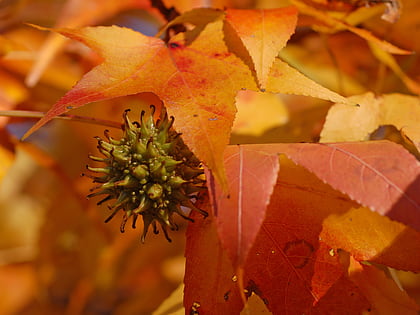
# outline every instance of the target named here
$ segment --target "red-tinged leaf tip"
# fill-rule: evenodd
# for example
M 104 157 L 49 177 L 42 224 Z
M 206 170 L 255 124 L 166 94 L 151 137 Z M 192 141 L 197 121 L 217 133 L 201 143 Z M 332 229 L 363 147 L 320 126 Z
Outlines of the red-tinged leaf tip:
M 29 136 L 35 132 L 45 124 L 47 122 L 43 123 L 42 124 L 42 119 L 41 119 L 25 133 L 21 139 L 22 141 L 27 139 Z

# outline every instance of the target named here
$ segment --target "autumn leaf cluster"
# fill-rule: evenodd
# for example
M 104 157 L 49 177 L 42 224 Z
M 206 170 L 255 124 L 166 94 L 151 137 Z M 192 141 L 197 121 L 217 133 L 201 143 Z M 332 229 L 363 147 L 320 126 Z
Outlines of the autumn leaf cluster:
M 210 9 L 199 1 L 63 1 L 22 1 L 0 8 L 7 18 L 1 23 L 0 102 L 5 117 L 1 121 L 1 185 L 0 193 L 2 236 L 0 282 L 8 283 L 17 295 L 9 294 L 3 306 L 5 312 L 65 310 L 71 314 L 109 311 L 124 314 L 153 312 L 170 292 L 179 287 L 156 313 L 161 315 L 166 307 L 190 314 L 233 314 L 268 311 L 274 314 L 417 314 L 419 309 L 420 235 L 420 125 L 419 44 L 415 39 L 415 18 L 420 9 L 415 0 L 371 1 L 320 1 L 316 0 L 250 1 L 213 1 Z M 102 224 L 110 211 L 86 199 L 91 183 L 81 176 L 89 154 L 96 150 L 94 137 L 107 128 L 118 138 L 122 112 L 129 107 L 134 117 L 151 104 L 174 117 L 173 128 L 201 162 L 206 173 L 207 191 L 196 196 L 195 206 L 209 213 L 207 218 L 191 212 L 192 224 L 179 220 L 180 231 L 170 233 L 175 243 L 169 246 L 161 237 L 151 237 L 145 245 L 139 245 L 139 232 L 131 230 L 120 236 L 116 223 Z

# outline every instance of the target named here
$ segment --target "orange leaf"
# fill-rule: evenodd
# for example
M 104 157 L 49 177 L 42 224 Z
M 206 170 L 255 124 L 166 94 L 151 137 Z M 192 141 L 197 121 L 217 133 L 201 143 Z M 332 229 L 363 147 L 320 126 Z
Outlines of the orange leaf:
M 409 297 L 405 291 L 401 290 L 393 280 L 385 276 L 384 272 L 374 267 L 359 263 L 351 258 L 349 271 L 350 277 L 360 289 L 371 303 L 372 307 L 370 314 L 375 315 L 392 315 L 397 314 L 414 315 L 418 314 L 420 307 Z
M 346 194 L 359 203 L 368 207 L 381 214 L 420 230 L 420 196 L 418 192 L 420 188 L 420 164 L 413 156 L 400 146 L 388 141 L 375 141 L 375 142 L 319 144 L 295 144 L 285 145 L 283 152 L 296 163 L 305 167 L 334 188 Z
M 186 46 L 183 34 L 179 34 L 171 39 L 167 47 L 162 40 L 145 36 L 129 29 L 115 26 L 107 27 L 83 28 L 78 30 L 60 29 L 60 33 L 83 42 L 99 53 L 105 61 L 88 73 L 61 99 L 53 107 L 27 134 L 33 132 L 52 118 L 69 110 L 90 102 L 143 92 L 152 92 L 159 96 L 164 102 L 169 114 L 175 116 L 175 129 L 183 134 L 183 139 L 190 148 L 207 166 L 213 170 L 218 181 L 224 183 L 224 172 L 222 162 L 223 151 L 228 142 L 235 112 L 234 99 L 237 91 L 243 88 L 256 89 L 254 81 L 248 69 L 241 60 L 229 52 L 223 40 L 222 21 L 217 21 L 208 25 L 190 45 Z
M 209 212 L 209 217 L 205 219 L 201 216 L 193 213 L 192 218 L 196 221 L 188 225 L 187 234 L 187 242 L 185 251 L 186 261 L 185 274 L 184 305 L 187 313 L 191 313 L 195 310 L 203 314 L 238 314 L 242 308 L 243 304 L 239 294 L 237 283 L 231 263 L 226 253 L 221 246 L 210 209 L 208 202 L 206 207 L 201 206 L 201 208 Z
M 262 89 L 266 88 L 268 74 L 276 56 L 280 50 L 284 47 L 292 34 L 294 33 L 297 21 L 297 10 L 293 7 L 282 8 L 267 10 L 244 10 L 228 9 L 226 12 L 226 20 L 234 29 L 248 51 L 253 61 L 255 68 L 258 80 Z
M 266 208 L 269 202 L 273 187 L 276 181 L 277 175 L 279 168 L 278 156 L 274 154 L 252 149 L 252 146 L 229 146 L 225 152 L 225 166 L 227 173 L 227 177 L 229 184 L 229 195 L 227 195 L 217 183 L 209 185 L 218 230 L 220 238 L 235 268 L 243 266 L 247 256 L 254 242 L 265 216 Z

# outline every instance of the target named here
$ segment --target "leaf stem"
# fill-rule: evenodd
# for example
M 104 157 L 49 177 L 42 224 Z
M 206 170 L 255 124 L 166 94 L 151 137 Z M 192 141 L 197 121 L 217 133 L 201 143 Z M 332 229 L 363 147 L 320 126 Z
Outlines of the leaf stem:
M 107 120 L 100 119 L 92 117 L 75 115 L 65 114 L 61 114 L 53 118 L 58 119 L 76 121 L 86 123 L 100 125 L 120 129 L 121 127 L 121 123 Z M 21 110 L 13 110 L 9 111 L 0 111 L 0 116 L 9 117 L 37 118 L 42 118 L 46 114 L 43 112 L 31 111 Z

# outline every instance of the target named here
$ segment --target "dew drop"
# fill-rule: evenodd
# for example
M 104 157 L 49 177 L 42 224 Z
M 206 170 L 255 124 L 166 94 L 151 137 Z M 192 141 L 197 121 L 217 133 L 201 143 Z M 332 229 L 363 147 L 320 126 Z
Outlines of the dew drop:
M 232 278 L 232 281 L 235 282 L 239 279 L 238 278 L 235 274 Z

